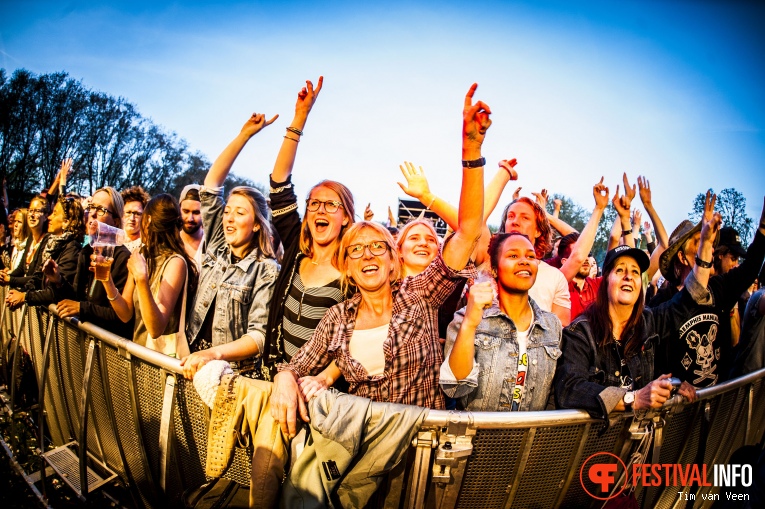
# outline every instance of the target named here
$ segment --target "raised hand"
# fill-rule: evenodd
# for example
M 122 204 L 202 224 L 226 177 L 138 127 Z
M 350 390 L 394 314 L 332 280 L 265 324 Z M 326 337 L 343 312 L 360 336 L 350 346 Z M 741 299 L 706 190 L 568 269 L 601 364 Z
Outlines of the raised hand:
M 491 306 L 494 296 L 492 285 L 490 281 L 479 282 L 474 284 L 469 288 L 468 302 L 465 313 L 464 321 L 468 324 L 476 328 L 483 318 L 483 310 Z
M 264 114 L 253 113 L 241 129 L 241 133 L 248 137 L 252 137 L 265 127 L 273 123 L 278 118 L 278 114 L 271 118 L 270 120 L 266 121 Z
M 509 160 L 502 160 L 498 162 L 499 167 L 504 169 L 509 174 L 510 180 L 517 180 L 518 176 L 517 172 L 514 168 L 517 164 L 517 160 L 514 158 Z
M 642 215 L 642 214 L 639 209 L 637 209 L 637 208 L 633 210 L 632 217 L 632 223 L 634 228 L 639 229 L 641 223 Z
M 609 198 L 609 189 L 604 184 L 604 179 L 602 176 L 600 180 L 593 188 L 593 194 L 595 202 L 596 207 L 603 210 L 607 207 Z
M 475 82 L 470 88 L 465 97 L 463 112 L 463 159 L 471 160 L 480 157 L 480 149 L 485 137 L 485 135 L 492 122 L 489 117 L 491 110 L 484 102 L 478 101 L 473 105 L 473 97 L 478 85 Z
M 364 211 L 364 221 L 370 221 L 374 218 L 374 213 L 371 208 L 371 202 L 370 204 L 369 202 Z
M 399 166 L 402 173 L 407 182 L 407 186 L 398 181 L 398 184 L 405 193 L 410 196 L 421 201 L 422 201 L 423 197 L 430 195 L 429 185 L 427 179 L 424 174 L 422 167 L 417 168 L 411 162 L 405 162 L 403 166 Z
M 637 182 L 638 188 L 641 201 L 645 207 L 649 207 L 652 202 L 652 195 L 650 186 L 650 182 L 643 176 L 637 176 Z
M 389 205 L 388 208 L 388 216 L 389 226 L 392 227 L 396 227 L 397 225 L 397 220 L 390 207 Z
M 543 211 L 546 211 L 546 208 L 548 200 L 548 192 L 546 189 L 542 189 L 540 193 L 532 192 L 532 195 L 535 197 L 536 201 L 541 207 Z
M 651 233 L 652 229 L 651 225 L 649 221 L 644 221 L 643 224 L 643 229 L 647 237 Z
M 704 211 L 702 219 L 701 242 L 707 242 L 712 243 L 716 236 L 722 223 L 722 218 L 720 214 L 714 211 L 716 202 L 716 195 L 711 192 L 711 190 L 707 190 L 705 198 Z
M 309 80 L 306 81 L 306 86 L 299 92 L 295 108 L 295 115 L 301 117 L 303 120 L 306 119 L 312 108 L 323 86 L 323 76 L 320 76 L 315 89 L 313 83 Z
M 518 187 L 514 192 L 512 196 L 512 200 L 514 201 L 518 200 L 520 196 L 520 192 L 522 188 L 523 187 Z
M 613 195 L 612 203 L 617 212 L 620 217 L 626 217 L 628 220 L 630 216 L 630 205 L 629 201 L 625 206 L 625 197 L 620 196 L 619 191 L 620 190 L 619 185 L 617 185 L 614 196 Z
M 624 196 L 629 199 L 629 203 L 628 203 L 626 208 L 629 208 L 629 206 L 636 195 L 637 192 L 636 185 L 630 185 L 625 171 L 623 174 L 623 179 L 625 195 Z

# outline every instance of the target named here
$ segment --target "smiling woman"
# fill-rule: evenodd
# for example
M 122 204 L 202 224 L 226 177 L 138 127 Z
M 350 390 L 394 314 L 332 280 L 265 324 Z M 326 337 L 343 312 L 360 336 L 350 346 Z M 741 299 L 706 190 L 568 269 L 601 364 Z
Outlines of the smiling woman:
M 665 373 L 654 379 L 654 360 L 656 343 L 685 322 L 692 313 L 696 302 L 700 305 L 712 299 L 707 288 L 710 270 L 697 264 L 686 279 L 684 289 L 670 301 L 654 308 L 645 308 L 641 276 L 649 267 L 649 258 L 642 250 L 621 244 L 607 253 L 604 262 L 604 275 L 596 299 L 563 333 L 563 357 L 555 377 L 555 396 L 558 407 L 586 409 L 592 416 L 607 419 L 611 411 L 640 410 L 660 407 L 671 395 L 670 373 Z M 700 244 L 697 253 L 699 259 L 708 260 L 712 259 L 712 244 L 720 224 L 720 215 L 714 212 L 715 197 L 707 193 Z M 696 400 L 695 388 L 684 381 L 678 392 L 691 401 Z
M 263 114 L 253 114 L 235 138 L 222 152 L 211 167 L 199 192 L 204 227 L 207 237 L 207 246 L 200 273 L 199 287 L 194 300 L 186 331 L 191 353 L 180 362 L 185 376 L 191 380 L 201 367 L 211 360 L 226 360 L 232 362 L 232 368 L 240 374 L 254 378 L 264 378 L 257 362 L 264 346 L 266 319 L 278 270 L 278 266 L 275 259 L 265 197 L 256 189 L 244 186 L 237 187 L 232 190 L 227 201 L 223 201 L 223 184 L 235 160 L 250 138 L 275 120 L 266 121 Z

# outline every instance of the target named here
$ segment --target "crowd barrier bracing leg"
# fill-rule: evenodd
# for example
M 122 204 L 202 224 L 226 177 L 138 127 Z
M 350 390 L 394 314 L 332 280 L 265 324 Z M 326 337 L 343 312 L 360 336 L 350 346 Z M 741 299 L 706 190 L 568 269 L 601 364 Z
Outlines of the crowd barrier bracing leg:
M 92 459 L 113 470 L 130 490 L 136 507 L 179 507 L 179 494 L 206 481 L 204 472 L 210 411 L 198 396 L 192 384 L 183 378 L 178 361 L 154 352 L 86 323 L 58 319 L 53 311 L 29 309 L 20 344 L 30 352 L 43 397 L 47 432 L 56 447 L 75 440 L 85 446 Z M 612 452 L 626 461 L 635 443 L 630 434 L 631 416 L 620 416 L 608 429 L 582 411 L 504 413 L 431 411 L 411 448 L 405 472 L 396 476 L 397 488 L 379 507 L 420 508 L 596 507 L 596 501 L 585 492 L 578 475 L 587 458 L 599 452 Z M 693 463 L 701 452 L 707 465 L 725 463 L 740 446 L 760 442 L 765 432 L 765 390 L 761 381 L 765 371 L 700 391 L 700 400 L 690 405 L 679 404 L 676 398 L 662 412 L 662 445 L 658 462 L 683 464 Z M 636 495 L 644 507 L 675 508 L 686 507 L 678 492 L 692 493 L 688 488 L 637 489 Z M 249 483 L 251 450 L 239 446 L 225 476 L 243 484 Z M 18 330 L 22 316 L 5 310 L 0 319 L 3 346 L 9 342 L 9 331 Z M 702 487 L 693 493 L 713 495 L 718 488 Z M 697 500 L 695 507 L 709 506 Z

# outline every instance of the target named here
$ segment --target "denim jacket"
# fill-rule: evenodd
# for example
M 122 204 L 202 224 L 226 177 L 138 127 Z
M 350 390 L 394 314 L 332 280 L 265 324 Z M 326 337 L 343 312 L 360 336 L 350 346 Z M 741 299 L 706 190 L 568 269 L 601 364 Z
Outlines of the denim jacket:
M 225 204 L 223 198 L 223 188 L 211 188 L 201 187 L 200 194 L 203 224 L 208 244 L 200 272 L 199 285 L 188 321 L 186 332 L 189 344 L 193 345 L 214 300 L 215 304 L 213 330 L 213 338 L 206 338 L 215 346 L 228 343 L 247 335 L 253 339 L 262 353 L 264 345 L 266 319 L 279 267 L 275 260 L 261 255 L 258 249 L 254 249 L 238 263 L 231 263 L 230 249 L 224 238 L 222 221 Z
M 510 411 L 516 379 L 518 372 L 518 347 L 515 324 L 499 307 L 496 299 L 491 307 L 484 311 L 482 320 L 476 330 L 474 341 L 475 349 L 472 371 L 464 380 L 457 380 L 450 369 L 448 359 L 463 321 L 466 309 L 459 309 L 448 328 L 445 349 L 445 360 L 440 371 L 440 386 L 449 397 L 459 398 L 466 409 L 473 411 Z M 561 355 L 560 345 L 562 330 L 561 323 L 554 314 L 540 309 L 533 299 L 529 298 L 534 317 L 527 343 L 528 371 L 519 410 L 524 411 L 544 410 L 548 400 L 558 359 Z
M 573 408 L 587 410 L 592 416 L 606 419 L 628 390 L 622 387 L 622 369 L 619 356 L 612 342 L 602 347 L 594 336 L 588 318 L 584 313 L 563 330 L 563 352 L 555 377 L 555 395 L 557 408 Z M 711 295 L 707 288 L 701 287 L 691 272 L 686 280 L 684 289 L 671 300 L 653 308 L 645 308 L 641 318 L 641 349 L 635 354 L 625 358 L 633 384 L 632 390 L 641 389 L 659 376 L 653 371 L 656 346 L 670 336 L 693 312 L 697 305 L 711 302 Z

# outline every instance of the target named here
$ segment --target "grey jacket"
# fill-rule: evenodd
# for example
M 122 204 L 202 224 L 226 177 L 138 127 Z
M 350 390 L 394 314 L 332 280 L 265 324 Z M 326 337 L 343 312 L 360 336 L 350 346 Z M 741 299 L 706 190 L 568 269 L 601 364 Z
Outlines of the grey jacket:
M 275 260 L 262 256 L 256 248 L 237 263 L 232 263 L 231 254 L 223 233 L 223 212 L 225 205 L 223 198 L 223 188 L 210 188 L 202 187 L 199 192 L 202 206 L 202 216 L 207 243 L 207 248 L 200 271 L 199 284 L 188 321 L 186 332 L 189 344 L 193 346 L 208 313 L 214 311 L 213 338 L 206 338 L 215 346 L 228 343 L 248 334 L 255 341 L 260 351 L 263 351 L 268 310 L 279 268 Z M 210 309 L 214 300 L 216 309 Z
M 518 368 L 518 344 L 516 338 L 517 329 L 513 321 L 502 312 L 496 300 L 491 307 L 484 311 L 483 318 L 476 330 L 474 342 L 475 350 L 472 372 L 464 379 L 457 381 L 449 368 L 448 359 L 464 319 L 465 308 L 458 310 L 448 329 L 445 347 L 445 359 L 440 376 L 440 386 L 449 397 L 459 398 L 466 409 L 473 411 L 510 411 Z M 520 402 L 520 411 L 536 411 L 545 409 L 550 393 L 558 359 L 561 355 L 562 326 L 554 314 L 540 309 L 533 299 L 529 298 L 534 317 L 527 344 L 528 368 L 523 397 Z
M 280 507 L 285 509 L 334 508 L 361 508 L 365 506 L 389 471 L 401 461 L 428 412 L 425 408 L 400 404 L 373 402 L 369 399 L 340 393 L 334 390 L 325 390 L 309 402 L 310 428 L 310 438 L 305 448 L 295 462 L 283 486 Z

